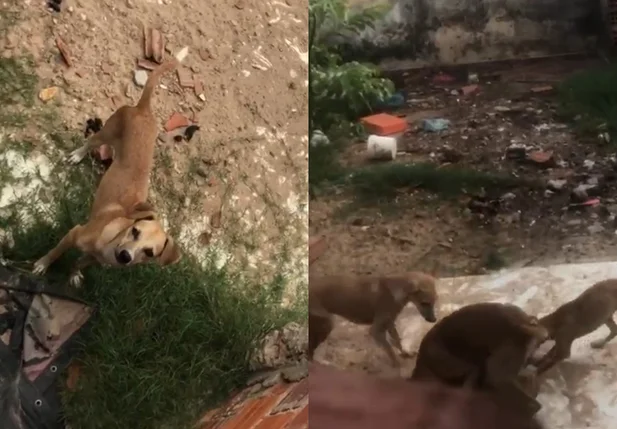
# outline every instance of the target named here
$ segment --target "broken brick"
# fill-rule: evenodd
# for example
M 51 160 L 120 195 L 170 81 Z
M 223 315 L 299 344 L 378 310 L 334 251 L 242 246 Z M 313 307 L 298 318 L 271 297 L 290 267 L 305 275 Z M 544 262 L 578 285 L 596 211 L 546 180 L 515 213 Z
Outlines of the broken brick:
M 192 88 L 194 87 L 194 83 L 193 78 L 189 71 L 185 69 L 178 69 L 177 72 L 178 79 L 179 81 L 179 85 L 183 88 Z
M 67 65 L 67 66 L 72 67 L 72 61 L 70 55 L 70 51 L 67 45 L 63 40 L 62 38 L 58 36 L 55 40 L 56 45 L 63 59 Z
M 217 210 L 210 218 L 210 223 L 211 227 L 217 229 L 221 227 L 222 214 L 221 210 Z
M 461 93 L 464 95 L 468 95 L 478 91 L 479 90 L 479 86 L 475 84 L 470 85 L 464 86 L 461 89 Z
M 539 86 L 531 88 L 531 92 L 536 93 L 542 93 L 551 91 L 554 89 L 553 86 L 549 85 L 544 85 L 546 86 Z
M 552 164 L 554 160 L 552 151 L 536 151 L 528 153 L 527 157 L 528 160 L 534 163 L 546 166 Z
M 137 66 L 143 69 L 151 71 L 157 68 L 158 66 L 159 65 L 154 62 L 146 59 L 139 59 L 137 63 Z
M 193 78 L 194 88 L 194 92 L 196 96 L 198 96 L 204 92 L 204 88 L 203 85 L 198 79 L 196 75 L 194 75 Z
M 190 123 L 188 119 L 179 113 L 175 112 L 169 119 L 166 123 L 164 129 L 169 132 L 176 129 L 182 127 L 190 125 Z
M 160 64 L 163 60 L 163 55 L 165 46 L 165 42 L 163 36 L 161 32 L 155 29 L 151 29 L 151 37 L 152 55 L 152 59 L 156 62 Z

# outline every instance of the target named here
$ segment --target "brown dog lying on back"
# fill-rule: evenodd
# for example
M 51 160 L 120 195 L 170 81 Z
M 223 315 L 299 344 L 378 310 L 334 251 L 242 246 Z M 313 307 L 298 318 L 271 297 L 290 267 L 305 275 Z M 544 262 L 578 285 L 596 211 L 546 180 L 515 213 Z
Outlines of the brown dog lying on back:
M 114 151 L 113 162 L 102 178 L 96 191 L 89 219 L 84 225 L 76 225 L 45 255 L 35 262 L 33 272 L 42 275 L 51 264 L 70 248 L 76 247 L 84 254 L 77 262 L 72 271 L 70 280 L 73 285 L 79 286 L 83 278 L 81 270 L 89 265 L 96 263 L 113 266 L 127 266 L 152 261 L 162 265 L 174 263 L 180 259 L 181 253 L 173 238 L 165 232 L 152 207 L 147 203 L 150 175 L 154 161 L 154 147 L 157 136 L 157 121 L 151 109 L 151 99 L 160 77 L 176 68 L 188 53 L 188 46 L 178 52 L 175 57 L 162 64 L 150 74 L 137 106 L 123 106 L 111 115 L 101 130 L 90 137 L 86 144 L 72 152 L 68 159 L 73 163 L 78 163 L 92 150 L 104 144 L 110 145 Z
M 572 342 L 577 339 L 591 333 L 604 325 L 608 326 L 609 334 L 605 338 L 591 343 L 592 348 L 601 348 L 617 336 L 617 325 L 612 317 L 617 308 L 617 279 L 610 279 L 594 284 L 573 300 L 564 304 L 548 315 L 540 319 L 540 323 L 547 328 L 550 338 L 554 340 L 555 344 L 548 353 L 540 359 L 532 360 L 537 369 L 538 374 L 545 372 L 561 360 L 567 359 L 570 355 Z
M 481 303 L 465 306 L 445 317 L 432 327 L 422 340 L 419 349 L 415 368 L 411 376 L 413 381 L 438 381 L 458 388 L 463 386 L 478 389 L 500 390 L 521 399 L 537 411 L 539 407 L 531 397 L 519 383 L 518 378 L 529 357 L 548 336 L 547 330 L 541 326 L 536 318 L 527 314 L 521 309 L 513 305 L 494 303 Z
M 357 324 L 371 325 L 370 332 L 377 344 L 384 349 L 395 366 L 399 364 L 394 352 L 386 337 L 386 333 L 390 335 L 392 341 L 403 357 L 407 354 L 402 347 L 400 338 L 395 326 L 396 318 L 409 301 L 414 304 L 424 319 L 432 323 L 436 321 L 434 308 L 437 297 L 435 286 L 435 280 L 432 276 L 418 272 L 411 272 L 404 276 L 395 277 L 337 276 L 311 277 L 309 281 L 309 359 L 312 359 L 314 351 L 329 335 L 333 328 L 333 315 L 337 315 Z

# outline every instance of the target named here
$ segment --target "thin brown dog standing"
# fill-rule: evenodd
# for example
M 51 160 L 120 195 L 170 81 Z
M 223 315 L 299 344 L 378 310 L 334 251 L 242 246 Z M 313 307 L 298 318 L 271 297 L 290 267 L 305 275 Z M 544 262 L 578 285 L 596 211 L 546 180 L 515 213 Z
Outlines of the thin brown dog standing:
M 400 365 L 392 348 L 387 340 L 386 333 L 390 336 L 393 343 L 403 356 L 408 355 L 403 349 L 395 324 L 396 319 L 406 304 L 412 301 L 424 319 L 432 323 L 436 321 L 434 308 L 437 298 L 435 280 L 432 276 L 418 272 L 411 272 L 404 276 L 392 277 L 346 276 L 334 276 L 312 277 L 309 281 L 309 359 L 312 359 L 315 350 L 329 335 L 333 328 L 333 315 L 338 315 L 356 324 L 371 325 L 370 333 L 378 345 L 383 348 L 395 366 Z
M 52 250 L 35 262 L 33 272 L 42 275 L 51 264 L 70 248 L 76 247 L 84 254 L 77 262 L 72 271 L 70 280 L 73 285 L 79 286 L 83 280 L 82 269 L 96 262 L 112 266 L 128 266 L 150 261 L 163 265 L 179 262 L 181 251 L 172 238 L 165 232 L 152 207 L 147 203 L 150 175 L 154 161 L 154 147 L 157 135 L 157 123 L 151 108 L 152 95 L 161 76 L 177 67 L 188 54 L 188 47 L 184 47 L 173 59 L 165 62 L 151 73 L 137 106 L 123 106 L 110 117 L 100 131 L 89 138 L 85 145 L 72 152 L 68 159 L 73 163 L 78 163 L 92 150 L 104 144 L 110 145 L 114 152 L 113 162 L 102 178 L 96 192 L 87 224 L 74 226 Z
M 537 368 L 537 374 L 545 372 L 559 362 L 570 357 L 572 343 L 577 339 L 593 332 L 603 325 L 608 327 L 609 333 L 605 338 L 592 342 L 590 347 L 598 349 L 603 347 L 610 341 L 617 336 L 617 325 L 612 317 L 617 309 L 617 279 L 609 279 L 594 284 L 573 300 L 564 304 L 551 313 L 540 319 L 540 323 L 548 329 L 549 337 L 556 342 L 546 355 L 532 362 Z

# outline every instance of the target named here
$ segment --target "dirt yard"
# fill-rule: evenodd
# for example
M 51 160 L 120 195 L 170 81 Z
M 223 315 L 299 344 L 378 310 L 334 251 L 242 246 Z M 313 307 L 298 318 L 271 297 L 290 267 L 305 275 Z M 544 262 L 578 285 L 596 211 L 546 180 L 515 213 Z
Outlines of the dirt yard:
M 138 68 L 137 61 L 144 58 L 144 26 L 159 29 L 165 40 L 165 57 L 187 45 L 191 50 L 180 72 L 189 77 L 189 87 L 181 87 L 176 72 L 165 76 L 154 98 L 153 109 L 162 127 L 175 111 L 199 125 L 200 129 L 190 141 L 159 143 L 151 199 L 162 210 L 186 249 L 197 256 L 216 246 L 222 262 L 231 260 L 262 275 L 272 274 L 282 263 L 296 282 L 303 281 L 306 271 L 307 203 L 306 199 L 307 129 L 307 1 L 299 0 L 252 2 L 233 0 L 214 3 L 170 0 L 65 0 L 59 13 L 47 8 L 44 1 L 25 0 L 13 6 L 4 5 L 7 11 L 19 12 L 19 16 L 0 41 L 0 53 L 5 57 L 31 55 L 40 79 L 40 89 L 56 85 L 60 92 L 49 102 L 57 105 L 68 130 L 83 131 L 87 119 L 99 116 L 104 122 L 116 108 L 138 100 L 141 90 L 134 82 L 133 75 Z M 66 43 L 72 65 L 68 68 L 55 45 L 58 36 Z M 46 154 L 45 140 L 39 135 L 40 146 L 34 149 Z
M 613 260 L 617 251 L 617 188 L 615 184 L 615 146 L 598 137 L 578 138 L 570 127 L 558 119 L 556 95 L 550 88 L 572 72 L 597 65 L 598 60 L 562 58 L 521 63 L 474 66 L 442 71 L 456 79 L 450 83 L 436 82 L 434 70 L 412 71 L 393 75 L 397 88 L 406 90 L 406 106 L 395 111 L 413 125 L 403 138 L 397 162 L 435 161 L 445 169 L 452 166 L 467 167 L 490 173 L 509 173 L 536 182 L 539 186 L 514 188 L 504 194 L 483 196 L 493 210 L 485 210 L 477 203 L 479 195 L 466 195 L 453 199 L 445 199 L 414 189 L 402 189 L 395 202 L 376 207 L 359 207 L 344 189 L 336 195 L 322 195 L 310 203 L 310 235 L 325 235 L 329 248 L 310 270 L 322 273 L 363 273 L 384 274 L 406 270 L 426 270 L 442 277 L 487 273 L 491 269 L 574 262 Z M 396 374 L 379 348 L 369 340 L 367 329 L 342 322 L 315 357 L 343 367 L 356 367 L 385 375 Z M 349 147 L 343 158 L 344 165 L 365 166 L 365 143 L 359 142 Z M 422 118 L 447 118 L 452 122 L 446 131 L 434 134 L 421 129 Z M 535 162 L 520 162 L 515 156 L 519 145 L 527 145 L 527 152 L 539 151 Z M 475 91 L 466 95 L 459 94 L 468 84 L 468 73 L 476 73 L 479 78 Z M 403 373 L 410 371 L 412 363 L 407 362 Z

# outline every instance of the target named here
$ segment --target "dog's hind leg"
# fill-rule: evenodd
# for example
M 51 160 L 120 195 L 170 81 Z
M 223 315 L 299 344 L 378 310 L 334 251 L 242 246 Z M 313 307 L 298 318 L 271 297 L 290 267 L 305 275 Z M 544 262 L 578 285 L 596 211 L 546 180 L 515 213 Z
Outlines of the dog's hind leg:
M 100 131 L 90 136 L 84 145 L 71 152 L 68 157 L 69 162 L 76 164 L 82 161 L 85 156 L 91 151 L 105 144 L 107 144 L 113 147 L 115 142 L 120 138 L 122 129 L 122 124 L 124 113 L 128 106 L 124 106 L 114 112 L 106 122 Z
M 321 343 L 326 340 L 333 328 L 333 322 L 331 317 L 323 315 L 317 315 L 309 312 L 309 345 L 308 356 L 309 360 L 313 359 L 314 352 Z
M 609 334 L 603 339 L 594 341 L 590 343 L 590 347 L 598 349 L 604 347 L 607 343 L 617 336 L 617 325 L 614 320 L 612 314 L 611 317 L 604 323 L 610 330 Z
M 386 352 L 394 367 L 399 367 L 400 364 L 394 352 L 392 347 L 387 340 L 386 334 L 388 327 L 389 322 L 385 322 L 387 323 L 377 321 L 377 323 L 373 323 L 370 329 L 370 333 L 373 338 L 378 345 Z

